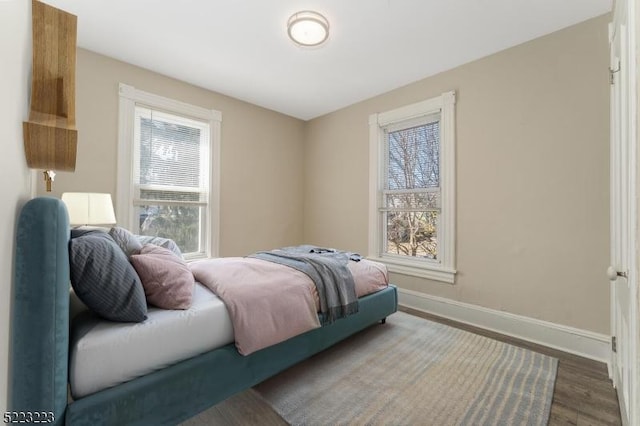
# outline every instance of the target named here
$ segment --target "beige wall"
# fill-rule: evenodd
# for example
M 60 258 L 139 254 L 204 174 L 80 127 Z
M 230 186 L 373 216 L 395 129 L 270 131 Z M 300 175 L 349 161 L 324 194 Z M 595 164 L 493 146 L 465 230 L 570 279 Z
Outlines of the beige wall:
M 608 224 L 608 131 L 608 72 L 607 16 L 603 16 L 395 90 L 311 121 L 307 127 L 305 154 L 305 240 L 316 244 L 336 246 L 366 252 L 368 237 L 368 116 L 454 90 L 457 94 L 456 114 L 457 148 L 457 277 L 454 285 L 393 274 L 392 281 L 404 288 L 504 311 L 603 333 L 609 334 L 609 287 L 604 272 L 608 264 L 609 239 Z
M 303 225 L 303 172 L 302 167 L 304 122 L 296 119 L 209 91 L 82 49 L 78 49 L 77 64 L 77 124 L 79 135 L 77 165 L 75 173 L 59 173 L 53 186 L 53 194 L 58 195 L 66 191 L 110 192 L 115 197 L 116 190 L 118 119 L 118 84 L 122 82 L 152 93 L 222 112 L 221 143 L 221 191 L 220 254 L 226 256 L 247 254 L 256 250 L 298 243 L 302 239 Z M 43 184 L 39 183 L 39 193 L 43 191 Z
M 3 148 L 0 157 L 0 176 L 2 183 L 0 194 L 3 205 L 0 209 L 0 272 L 0 413 L 7 411 L 9 350 L 11 301 L 12 295 L 14 246 L 17 213 L 30 195 L 30 175 L 26 166 L 22 137 L 22 122 L 28 118 L 29 91 L 28 86 L 31 57 L 31 3 L 23 0 L 13 2 L 0 2 L 0 57 L 2 61 L 0 68 L 0 142 Z

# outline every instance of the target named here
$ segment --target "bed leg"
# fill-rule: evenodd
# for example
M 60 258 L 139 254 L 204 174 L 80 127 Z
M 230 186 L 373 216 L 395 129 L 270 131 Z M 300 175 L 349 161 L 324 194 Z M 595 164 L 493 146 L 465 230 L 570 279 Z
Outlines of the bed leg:
M 380 320 L 380 324 L 385 324 L 386 322 L 386 317 Z

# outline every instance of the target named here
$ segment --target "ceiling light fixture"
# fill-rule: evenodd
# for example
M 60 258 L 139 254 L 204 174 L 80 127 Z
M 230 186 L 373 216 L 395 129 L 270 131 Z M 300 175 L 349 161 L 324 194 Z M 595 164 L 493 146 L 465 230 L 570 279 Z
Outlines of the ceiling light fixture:
M 316 12 L 310 11 L 301 11 L 292 15 L 289 19 L 287 25 L 289 37 L 298 45 L 308 47 L 318 46 L 327 40 L 329 33 L 329 22 L 324 16 Z

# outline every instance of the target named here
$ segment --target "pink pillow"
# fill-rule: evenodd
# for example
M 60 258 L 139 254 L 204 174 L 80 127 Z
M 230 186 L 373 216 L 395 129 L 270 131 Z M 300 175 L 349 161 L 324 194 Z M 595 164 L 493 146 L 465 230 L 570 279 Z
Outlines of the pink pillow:
M 160 308 L 167 309 L 187 309 L 191 307 L 194 283 L 194 276 L 184 261 L 168 249 L 151 244 L 144 244 L 139 254 L 131 255 L 130 260 L 139 276 L 143 286 L 147 302 Z

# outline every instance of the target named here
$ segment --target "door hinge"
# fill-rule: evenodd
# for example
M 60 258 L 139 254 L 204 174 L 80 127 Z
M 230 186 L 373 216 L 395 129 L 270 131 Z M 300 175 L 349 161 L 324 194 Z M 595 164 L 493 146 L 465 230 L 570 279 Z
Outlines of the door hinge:
M 611 341 L 612 352 L 616 353 L 617 351 L 617 341 L 616 336 L 612 336 Z
M 621 68 L 620 67 L 620 63 L 619 61 L 616 69 L 609 68 L 610 85 L 613 85 L 614 83 L 615 74 L 619 72 Z

